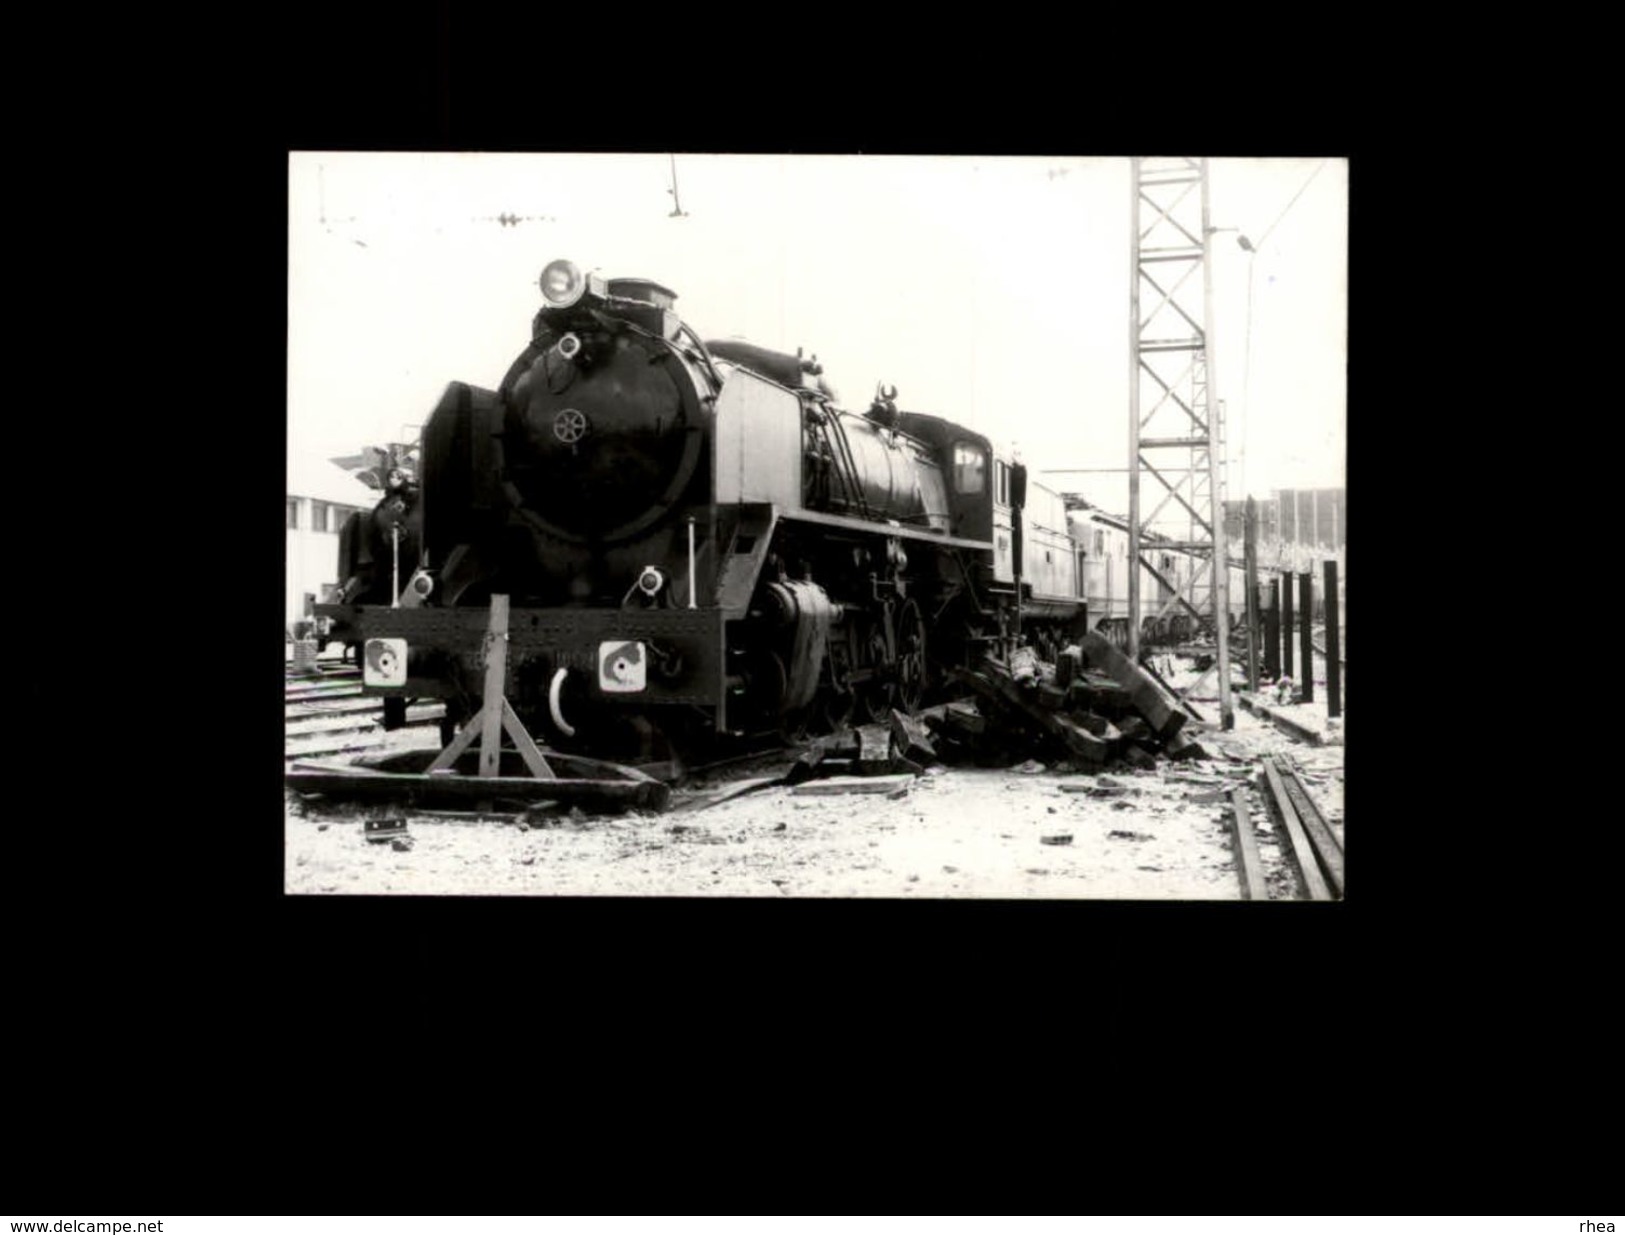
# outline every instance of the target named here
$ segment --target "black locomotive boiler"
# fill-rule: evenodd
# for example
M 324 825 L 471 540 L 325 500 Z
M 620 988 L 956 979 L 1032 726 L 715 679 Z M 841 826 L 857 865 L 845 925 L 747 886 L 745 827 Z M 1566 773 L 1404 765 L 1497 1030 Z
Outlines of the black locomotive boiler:
M 363 657 L 367 690 L 395 698 L 398 719 L 408 698 L 444 698 L 449 729 L 479 706 L 491 597 L 509 597 L 508 697 L 534 734 L 556 746 L 618 750 L 701 733 L 796 731 L 918 707 L 945 665 L 967 661 L 1015 627 L 1018 596 L 1032 615 L 1056 624 L 1081 612 L 1076 589 L 1047 601 L 1022 584 L 1024 471 L 996 458 L 987 437 L 940 417 L 898 410 L 894 390 L 882 390 L 863 414 L 841 410 L 816 361 L 738 341 L 703 341 L 675 310 L 676 293 L 647 279 L 605 279 L 562 260 L 546 266 L 530 341 L 494 391 L 453 381 L 424 427 L 417 488 L 403 484 L 341 537 L 342 603 L 319 607 L 337 640 L 388 649 L 387 657 Z

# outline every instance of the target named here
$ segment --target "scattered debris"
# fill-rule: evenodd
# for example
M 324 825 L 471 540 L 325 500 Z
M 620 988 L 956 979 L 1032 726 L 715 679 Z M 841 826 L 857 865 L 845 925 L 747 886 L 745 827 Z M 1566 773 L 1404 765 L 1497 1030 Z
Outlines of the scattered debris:
M 1205 759 L 1209 757 L 1204 748 L 1197 742 L 1184 733 L 1178 733 L 1167 741 L 1165 751 L 1169 758 L 1176 760 Z
M 702 793 L 678 803 L 671 808 L 673 813 L 690 813 L 708 808 L 763 789 L 789 783 L 790 776 L 800 764 L 800 760 L 787 771 L 778 774 L 753 777 L 729 784 L 709 793 Z
M 364 820 L 364 836 L 369 843 L 381 844 L 407 836 L 407 825 L 404 818 L 378 818 Z
M 1123 757 L 1124 761 L 1134 768 L 1148 771 L 1156 769 L 1156 762 L 1154 756 L 1138 745 L 1130 745 L 1124 748 Z
M 1040 836 L 1040 844 L 1059 846 L 1062 845 L 1071 845 L 1074 838 L 1073 834 L 1069 833 L 1064 833 L 1048 836 Z
M 1154 770 L 1158 753 L 1180 761 L 1211 758 L 1207 748 L 1182 730 L 1190 716 L 1154 672 L 1136 665 L 1100 635 L 1094 633 L 1060 652 L 1053 666 L 1039 660 L 1029 648 L 1018 648 L 1007 661 L 990 654 L 975 667 L 950 669 L 950 677 L 976 696 L 923 711 L 920 718 L 931 732 L 936 755 L 945 761 L 1009 767 L 1028 773 L 1044 770 L 1098 773 L 1116 761 L 1140 770 Z

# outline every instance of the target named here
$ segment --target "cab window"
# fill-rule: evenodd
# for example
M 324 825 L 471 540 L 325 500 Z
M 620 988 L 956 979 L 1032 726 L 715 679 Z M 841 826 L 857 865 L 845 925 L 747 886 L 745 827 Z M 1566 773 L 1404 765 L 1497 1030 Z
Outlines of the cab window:
M 954 445 L 954 483 L 956 491 L 962 494 L 975 494 L 984 491 L 986 466 L 985 453 L 977 444 L 961 441 Z

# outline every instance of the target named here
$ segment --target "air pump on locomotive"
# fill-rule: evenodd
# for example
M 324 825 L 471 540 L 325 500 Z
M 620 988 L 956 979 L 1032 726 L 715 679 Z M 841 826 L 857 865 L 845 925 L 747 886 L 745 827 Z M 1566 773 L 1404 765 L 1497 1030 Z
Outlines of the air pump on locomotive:
M 938 417 L 898 410 L 893 389 L 882 389 L 863 415 L 842 411 L 816 360 L 733 341 L 703 341 L 675 311 L 675 293 L 646 279 L 604 279 L 563 260 L 546 266 L 530 341 L 494 391 L 453 381 L 424 427 L 418 483 L 394 485 L 376 510 L 352 517 L 341 538 L 339 603 L 320 607 L 334 637 L 363 649 L 367 690 L 393 697 L 398 721 L 407 698 L 444 698 L 447 732 L 478 707 L 490 598 L 509 597 L 508 696 L 534 733 L 559 746 L 648 748 L 656 735 L 802 730 L 919 706 L 942 665 L 972 657 L 1014 625 L 1022 552 L 1019 517 L 1004 571 L 994 561 L 993 455 L 987 437 Z M 1026 475 L 1001 472 L 1005 502 L 1019 511 Z

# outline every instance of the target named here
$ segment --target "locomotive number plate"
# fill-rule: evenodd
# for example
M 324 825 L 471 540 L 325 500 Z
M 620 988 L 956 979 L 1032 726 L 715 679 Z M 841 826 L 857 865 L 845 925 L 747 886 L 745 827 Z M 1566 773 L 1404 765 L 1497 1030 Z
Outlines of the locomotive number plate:
M 372 638 L 365 643 L 363 679 L 365 685 L 377 687 L 404 686 L 406 679 L 407 657 L 407 640 L 400 638 Z
M 605 693 L 622 693 L 643 691 L 646 687 L 647 654 L 643 643 L 635 641 L 605 641 L 598 645 L 599 685 Z

